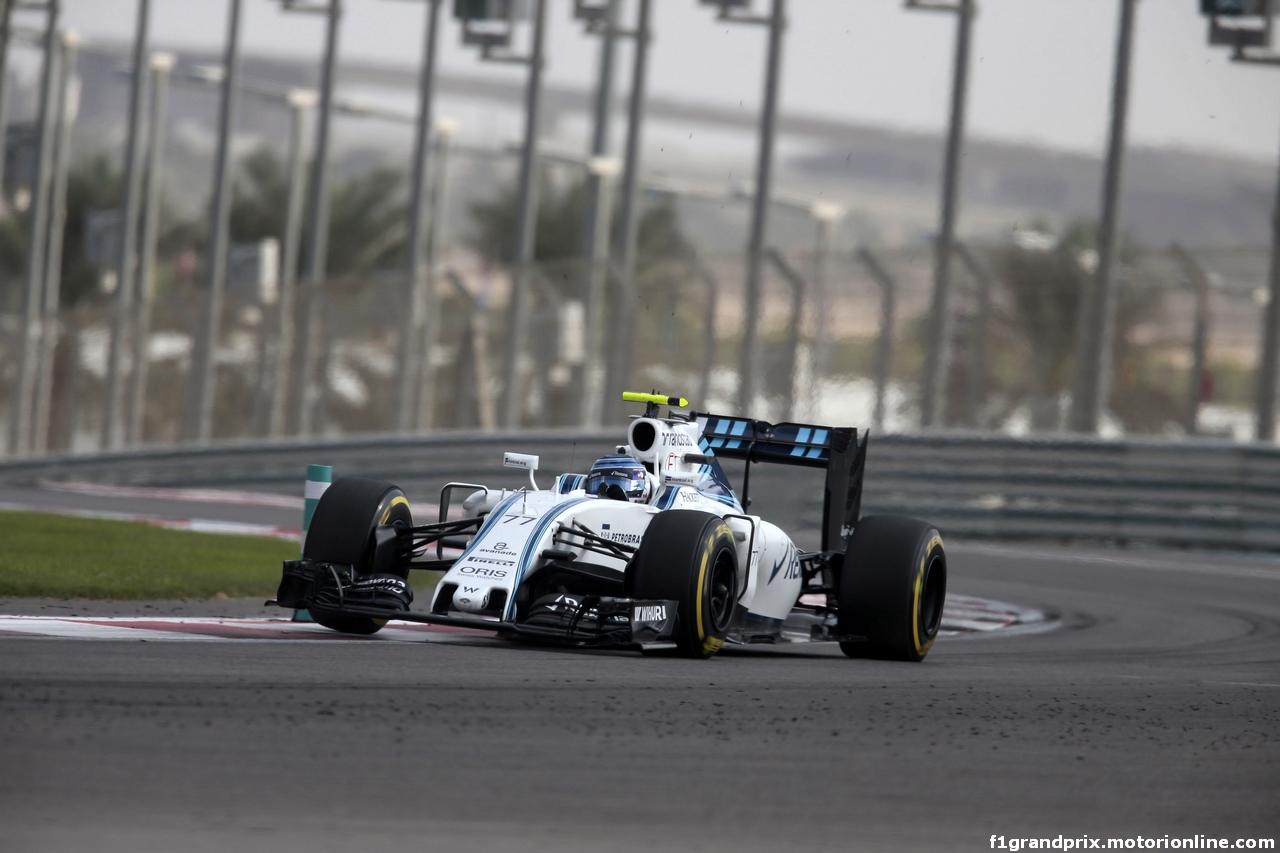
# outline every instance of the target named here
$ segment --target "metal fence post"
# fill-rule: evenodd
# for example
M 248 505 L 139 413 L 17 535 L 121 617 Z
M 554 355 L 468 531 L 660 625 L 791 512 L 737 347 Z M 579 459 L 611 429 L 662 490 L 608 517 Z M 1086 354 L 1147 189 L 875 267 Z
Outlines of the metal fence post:
M 443 119 L 436 122 L 436 147 L 430 193 L 430 221 L 425 248 L 424 268 L 426 279 L 425 295 L 427 310 L 422 330 L 421 360 L 415 428 L 428 431 L 434 427 L 435 393 L 435 376 L 432 358 L 440 332 L 438 277 L 439 262 L 445 250 L 449 181 L 449 165 L 452 140 L 458 129 L 458 122 Z
M 857 254 L 858 258 L 867 268 L 881 290 L 881 308 L 874 369 L 875 399 L 872 423 L 877 431 L 883 430 L 886 414 L 888 383 L 891 375 L 896 307 L 896 282 L 876 256 L 869 249 L 863 248 Z
M 991 289 L 992 285 L 992 276 L 990 271 L 966 244 L 956 243 L 956 249 L 977 285 L 977 313 L 971 338 L 972 358 L 965 407 L 964 424 L 968 427 L 979 427 L 979 413 L 986 399 L 989 370 L 989 351 L 987 338 L 989 333 L 992 305 Z
M 784 354 L 784 374 L 786 378 L 786 386 L 784 390 L 782 412 L 780 420 L 787 421 L 793 419 L 796 394 L 798 359 L 803 321 L 803 313 L 806 284 L 803 278 L 776 249 L 769 249 L 766 254 L 768 258 L 791 287 L 791 310 L 787 341 Z
M 1185 414 L 1184 427 L 1188 435 L 1196 435 L 1198 431 L 1198 422 L 1206 371 L 1210 316 L 1209 301 L 1209 279 L 1204 269 L 1186 249 L 1177 242 L 1170 247 L 1171 253 L 1187 277 L 1195 292 L 1195 311 L 1193 321 L 1191 348 L 1191 364 L 1188 377 L 1187 409 Z

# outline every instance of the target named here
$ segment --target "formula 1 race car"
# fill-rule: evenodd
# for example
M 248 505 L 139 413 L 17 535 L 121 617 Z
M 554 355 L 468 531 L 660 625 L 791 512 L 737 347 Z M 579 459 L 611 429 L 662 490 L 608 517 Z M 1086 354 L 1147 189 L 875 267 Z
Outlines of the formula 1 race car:
M 847 656 L 921 661 L 933 645 L 941 620 L 946 588 L 946 561 L 941 536 L 929 523 L 893 515 L 859 518 L 867 437 L 854 430 L 687 412 L 686 400 L 630 392 L 623 399 L 646 404 L 646 413 L 631 422 L 626 443 L 594 463 L 588 473 L 562 473 L 546 491 L 533 480 L 538 457 L 506 453 L 504 465 L 529 470 L 531 487 L 511 490 L 451 482 L 442 488 L 437 522 L 414 526 L 407 497 L 394 485 L 364 478 L 340 478 L 326 490 L 315 508 L 300 560 L 285 562 L 277 598 L 268 604 L 307 610 L 323 627 L 354 634 L 371 634 L 393 619 L 489 630 L 512 638 L 582 647 L 670 649 L 706 659 L 727 643 L 837 642 Z M 747 512 L 750 468 L 753 463 L 775 463 L 825 469 L 821 550 L 804 552 L 779 527 Z M 444 571 L 426 612 L 411 610 L 410 570 Z M 726 458 L 746 460 L 741 497 L 731 487 L 720 462 Z M 449 517 L 454 495 L 465 492 L 460 517 Z

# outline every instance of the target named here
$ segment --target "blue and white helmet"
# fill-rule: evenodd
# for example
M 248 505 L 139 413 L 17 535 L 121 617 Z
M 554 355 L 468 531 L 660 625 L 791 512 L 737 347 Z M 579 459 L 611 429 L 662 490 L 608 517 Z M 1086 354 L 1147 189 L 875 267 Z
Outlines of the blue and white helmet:
M 650 495 L 650 483 L 646 469 L 639 461 L 627 455 L 617 454 L 601 458 L 595 462 L 586 478 L 584 488 L 587 494 L 618 499 L 624 499 L 634 502 L 646 502 Z

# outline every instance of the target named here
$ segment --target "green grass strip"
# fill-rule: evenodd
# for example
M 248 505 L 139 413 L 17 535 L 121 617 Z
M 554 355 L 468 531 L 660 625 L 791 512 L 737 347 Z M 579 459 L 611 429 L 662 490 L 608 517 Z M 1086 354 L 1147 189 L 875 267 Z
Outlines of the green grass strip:
M 210 598 L 222 593 L 230 597 L 272 597 L 278 587 L 282 560 L 297 558 L 297 545 L 283 540 L 265 537 L 214 534 L 165 529 L 142 523 L 65 516 L 28 512 L 0 511 L 0 597 L 141 599 Z

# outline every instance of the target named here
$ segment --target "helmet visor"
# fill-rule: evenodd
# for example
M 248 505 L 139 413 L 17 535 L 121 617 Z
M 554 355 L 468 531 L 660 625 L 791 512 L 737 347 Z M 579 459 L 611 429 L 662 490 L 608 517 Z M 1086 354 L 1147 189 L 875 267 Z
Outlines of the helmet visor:
M 590 471 L 585 483 L 585 492 L 590 495 L 602 495 L 609 491 L 608 486 L 613 485 L 621 489 L 626 498 L 633 501 L 643 498 L 646 485 L 646 478 L 643 470 L 619 468 L 603 468 Z

